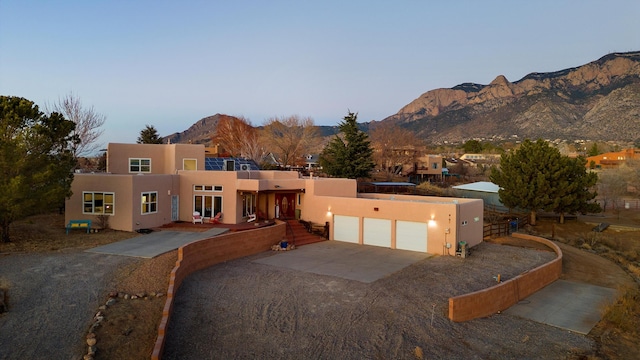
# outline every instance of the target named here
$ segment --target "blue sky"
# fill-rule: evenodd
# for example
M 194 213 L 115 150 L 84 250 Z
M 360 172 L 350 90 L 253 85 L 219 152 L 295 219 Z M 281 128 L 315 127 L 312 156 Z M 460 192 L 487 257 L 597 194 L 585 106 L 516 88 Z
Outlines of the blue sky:
M 201 118 L 218 113 L 247 116 L 255 126 L 274 116 L 298 115 L 313 118 L 318 125 L 336 125 L 349 110 L 359 112 L 359 121 L 382 120 L 430 89 L 451 87 L 464 82 L 487 84 L 500 74 L 513 82 L 532 72 L 548 72 L 585 64 L 608 53 L 640 50 L 640 1 L 546 1 L 332 1 L 160 1 L 54 1 L 0 0 L 0 94 L 25 97 L 42 106 L 72 92 L 107 118 L 101 142 L 134 142 L 146 123 L 155 126 L 162 136 L 186 129 Z

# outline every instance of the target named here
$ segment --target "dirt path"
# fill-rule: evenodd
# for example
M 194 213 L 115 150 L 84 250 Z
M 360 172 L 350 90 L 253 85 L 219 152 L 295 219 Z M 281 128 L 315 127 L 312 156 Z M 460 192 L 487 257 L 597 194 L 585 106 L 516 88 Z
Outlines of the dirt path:
M 563 274 L 561 278 L 567 280 L 582 282 L 609 288 L 617 289 L 624 286 L 633 286 L 634 282 L 628 274 L 618 266 L 606 259 L 596 254 L 583 250 L 578 249 L 572 246 L 558 242 L 556 242 L 563 252 Z
M 105 299 L 106 292 L 113 286 L 111 280 L 116 269 L 138 260 L 131 258 L 86 253 L 78 250 L 60 252 L 0 255 L 0 283 L 9 288 L 9 312 L 0 315 L 0 359 L 79 359 L 86 351 L 86 346 L 81 342 L 101 301 Z
M 494 284 L 493 275 L 500 273 L 505 280 L 552 259 L 556 254 L 546 251 L 484 243 L 475 248 L 471 258 L 437 257 L 426 259 L 371 284 L 257 264 L 251 261 L 270 253 L 224 263 L 199 272 L 186 279 L 177 296 L 163 359 L 254 359 L 319 359 L 356 358 L 379 359 L 415 359 L 416 347 L 420 348 L 425 358 L 563 358 L 572 353 L 588 351 L 595 345 L 589 338 L 533 322 L 502 314 L 464 323 L 453 323 L 447 319 L 448 297 L 488 287 Z

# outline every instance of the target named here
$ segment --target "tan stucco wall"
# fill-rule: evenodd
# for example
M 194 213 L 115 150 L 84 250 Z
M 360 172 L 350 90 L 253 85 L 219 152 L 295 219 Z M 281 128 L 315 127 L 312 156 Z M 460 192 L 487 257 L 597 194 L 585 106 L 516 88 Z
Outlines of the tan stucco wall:
M 177 170 L 183 170 L 183 159 L 196 159 L 198 170 L 204 170 L 204 145 L 200 144 L 129 144 L 109 143 L 107 149 L 107 171 L 114 174 L 129 174 L 129 158 L 151 158 L 151 174 L 175 174 Z
M 239 194 L 236 189 L 237 183 L 237 172 L 231 171 L 179 171 L 180 181 L 180 187 L 179 191 L 180 195 L 180 220 L 185 221 L 191 221 L 193 212 L 193 199 L 195 194 L 218 196 L 222 196 L 222 223 L 226 223 L 233 224 L 241 222 L 242 212 Z M 194 185 L 205 185 L 222 186 L 223 192 L 202 192 L 194 190 Z
M 111 192 L 115 193 L 114 204 L 114 214 L 109 217 L 109 227 L 116 230 L 133 231 L 142 228 L 156 227 L 171 222 L 171 198 L 168 194 L 177 193 L 179 180 L 176 175 L 127 175 L 105 174 L 76 174 L 72 186 L 73 195 L 65 202 L 65 221 L 83 219 L 92 220 L 94 228 L 98 223 L 98 216 L 91 214 L 83 214 L 83 191 L 104 192 Z M 157 213 L 141 215 L 141 192 L 158 191 Z
M 356 198 L 351 197 L 317 196 L 308 191 L 302 196 L 301 212 L 302 219 L 322 224 L 330 221 L 330 239 L 334 239 L 333 219 L 335 215 L 355 216 L 360 218 L 360 237 L 359 242 L 363 243 L 363 218 L 386 219 L 391 220 L 391 247 L 395 249 L 395 227 L 397 221 L 405 221 L 422 222 L 428 224 L 427 231 L 427 252 L 437 254 L 447 253 L 445 249 L 445 243 L 451 243 L 452 247 L 448 254 L 453 255 L 458 241 L 466 241 L 470 247 L 482 242 L 482 228 L 483 206 L 481 200 L 469 199 L 460 199 L 403 195 L 375 194 L 361 194 Z M 461 225 L 466 219 L 467 225 Z

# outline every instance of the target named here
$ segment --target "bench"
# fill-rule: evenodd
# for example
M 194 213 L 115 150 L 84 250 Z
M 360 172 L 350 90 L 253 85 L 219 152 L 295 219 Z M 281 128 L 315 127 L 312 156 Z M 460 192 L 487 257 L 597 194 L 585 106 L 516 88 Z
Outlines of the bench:
M 68 224 L 66 226 L 66 234 L 69 234 L 70 229 L 86 229 L 86 233 L 90 233 L 92 220 L 70 220 Z

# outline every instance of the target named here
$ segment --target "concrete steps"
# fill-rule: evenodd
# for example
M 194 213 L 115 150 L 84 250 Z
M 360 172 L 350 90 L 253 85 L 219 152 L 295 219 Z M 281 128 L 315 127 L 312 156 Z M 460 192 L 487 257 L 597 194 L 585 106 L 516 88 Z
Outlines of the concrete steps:
M 285 220 L 289 225 L 286 231 L 286 236 L 287 240 L 298 246 L 324 241 L 328 240 L 322 237 L 308 232 L 304 226 L 300 222 L 296 220 Z

